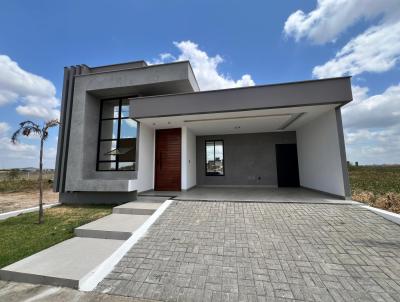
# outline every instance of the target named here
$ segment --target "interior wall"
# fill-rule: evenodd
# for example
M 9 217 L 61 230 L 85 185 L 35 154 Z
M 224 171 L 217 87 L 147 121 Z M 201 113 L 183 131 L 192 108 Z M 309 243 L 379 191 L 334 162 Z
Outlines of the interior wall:
M 344 183 L 338 131 L 335 110 L 332 110 L 307 124 L 297 130 L 297 144 L 299 164 L 300 185 L 309 188 L 341 196 L 346 196 Z
M 295 132 L 272 132 L 268 133 L 256 133 L 227 135 L 197 136 L 197 185 L 231 185 L 266 186 L 277 187 L 276 155 L 275 150 L 275 144 L 296 143 L 296 136 Z M 224 156 L 225 176 L 206 176 L 205 157 L 205 140 L 224 140 Z
M 137 158 L 138 166 L 137 188 L 138 192 L 150 190 L 154 188 L 154 177 L 155 139 L 155 130 L 143 124 L 140 124 L 139 129 L 139 141 L 138 160 Z
M 182 153 L 181 182 L 181 186 L 182 190 L 187 190 L 196 185 L 196 136 L 186 127 L 182 127 Z

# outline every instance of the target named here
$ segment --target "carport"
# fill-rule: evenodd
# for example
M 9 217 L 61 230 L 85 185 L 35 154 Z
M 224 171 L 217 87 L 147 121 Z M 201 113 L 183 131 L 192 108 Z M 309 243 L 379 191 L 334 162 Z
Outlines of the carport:
M 264 188 L 269 194 L 273 192 L 290 194 L 290 190 L 281 190 L 286 187 L 299 187 L 313 190 L 344 199 L 350 196 L 340 108 L 352 99 L 349 77 L 251 87 L 135 98 L 130 100 L 130 116 L 140 123 L 139 143 L 143 139 L 149 142 L 147 153 L 153 152 L 152 164 L 154 169 L 149 176 L 155 180 L 154 189 L 162 191 L 186 191 L 194 187 L 199 194 L 198 187 L 216 187 L 215 194 L 221 189 L 232 187 L 253 189 L 248 192 L 261 192 Z M 161 179 L 161 185 L 156 183 Z M 146 160 L 151 159 L 146 155 Z

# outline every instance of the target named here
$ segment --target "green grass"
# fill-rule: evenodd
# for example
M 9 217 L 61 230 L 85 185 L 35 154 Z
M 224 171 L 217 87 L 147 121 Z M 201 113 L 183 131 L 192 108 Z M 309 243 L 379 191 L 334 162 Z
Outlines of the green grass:
M 360 167 L 351 166 L 349 169 L 351 187 L 353 192 L 364 191 L 368 191 L 378 195 L 385 194 L 389 192 L 400 193 L 400 164 L 395 166 L 358 166 Z
M 358 201 L 365 203 L 371 206 L 394 212 L 400 214 L 400 165 L 395 166 L 361 166 L 357 167 L 353 166 L 349 168 L 350 180 L 352 191 L 352 199 Z
M 38 190 L 38 181 L 35 179 L 19 179 L 11 180 L 3 179 L 5 180 L 0 180 L 0 193 L 22 192 L 28 192 L 36 190 Z M 52 186 L 52 181 L 44 178 L 43 183 L 43 188 L 46 189 L 51 189 L 53 185 Z
M 16 217 L 9 218 L 0 222 L 0 267 L 3 267 L 58 243 L 74 236 L 74 228 L 107 215 L 111 213 L 113 205 L 85 206 L 68 206 L 64 205 L 45 210 L 45 221 L 42 225 L 37 224 L 38 216 L 37 212 L 23 214 Z

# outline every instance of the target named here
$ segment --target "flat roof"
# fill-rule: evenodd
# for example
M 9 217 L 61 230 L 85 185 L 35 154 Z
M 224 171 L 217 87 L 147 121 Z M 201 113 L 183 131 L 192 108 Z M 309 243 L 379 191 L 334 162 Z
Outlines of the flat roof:
M 199 87 L 198 82 L 195 76 L 193 69 L 189 60 L 185 60 L 167 63 L 155 64 L 148 65 L 146 61 L 141 60 L 139 61 L 135 61 L 123 63 L 119 63 L 107 65 L 91 67 L 85 64 L 77 65 L 86 68 L 89 72 L 84 72 L 80 74 L 75 75 L 75 77 L 87 76 L 97 74 L 115 72 L 136 69 L 142 69 L 155 68 L 165 66 L 181 64 L 187 64 L 191 73 L 191 77 L 195 82 L 198 89 Z
M 351 81 L 351 76 L 341 77 L 272 84 L 215 90 L 172 94 L 135 98 L 131 100 L 131 117 L 135 119 L 162 116 L 184 115 L 193 114 L 238 111 L 300 106 L 330 104 L 346 104 L 352 100 Z

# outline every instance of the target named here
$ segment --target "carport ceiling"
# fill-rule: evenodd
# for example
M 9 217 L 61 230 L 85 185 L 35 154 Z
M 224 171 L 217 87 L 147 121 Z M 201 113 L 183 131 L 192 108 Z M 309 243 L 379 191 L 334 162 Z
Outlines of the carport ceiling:
M 273 109 L 269 109 L 233 112 L 228 112 L 207 114 L 175 116 L 139 119 L 138 121 L 150 127 L 157 129 L 178 128 L 186 126 L 189 129 L 196 135 L 234 134 L 245 133 L 253 133 L 283 131 L 293 131 L 337 106 L 333 104 L 327 105 L 308 106 Z

